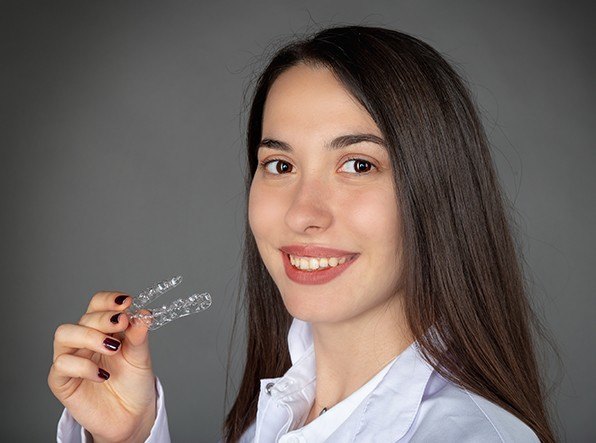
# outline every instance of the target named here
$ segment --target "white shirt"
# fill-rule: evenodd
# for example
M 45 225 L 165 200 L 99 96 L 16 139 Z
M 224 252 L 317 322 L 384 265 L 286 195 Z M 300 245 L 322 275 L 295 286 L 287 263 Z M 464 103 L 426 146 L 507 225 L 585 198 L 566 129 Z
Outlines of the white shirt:
M 290 356 L 293 365 L 281 378 L 262 379 L 254 436 L 248 430 L 240 442 L 278 442 L 282 443 L 315 442 L 324 442 L 338 428 L 374 389 L 389 370 L 398 357 L 395 358 L 359 389 L 308 424 L 303 426 L 314 402 L 316 383 L 316 361 L 310 323 L 294 319 L 288 335 Z
M 287 335 L 292 366 L 281 378 L 261 379 L 256 420 L 241 437 L 241 443 L 340 442 L 436 442 L 540 442 L 534 432 L 522 421 L 499 406 L 444 379 L 422 358 L 416 342 L 412 344 L 358 390 L 307 425 L 303 426 L 313 403 L 316 384 L 315 356 L 310 324 L 295 318 Z M 156 376 L 157 404 L 157 417 L 146 443 L 170 443 L 163 390 Z M 87 432 L 64 410 L 58 426 L 58 443 L 84 443 L 92 441 Z

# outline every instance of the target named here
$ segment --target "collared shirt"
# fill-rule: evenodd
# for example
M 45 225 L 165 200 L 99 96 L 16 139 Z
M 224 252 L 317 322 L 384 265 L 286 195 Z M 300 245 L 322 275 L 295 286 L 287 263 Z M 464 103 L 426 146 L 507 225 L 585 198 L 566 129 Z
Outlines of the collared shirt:
M 241 443 L 308 442 L 417 442 L 499 442 L 539 442 L 535 433 L 522 421 L 499 406 L 443 378 L 423 359 L 415 342 L 388 364 L 363 386 L 348 397 L 305 426 L 304 423 L 314 400 L 316 380 L 315 356 L 311 328 L 309 323 L 294 319 L 288 335 L 288 342 L 292 366 L 282 377 L 261 379 L 256 420 L 241 437 Z M 162 388 L 156 376 L 156 387 L 158 394 L 158 414 L 147 443 L 170 443 Z M 89 442 L 86 431 L 79 426 L 65 410 L 58 425 L 58 443 Z
M 293 365 L 281 378 L 262 379 L 254 437 L 251 432 L 246 432 L 241 441 L 293 443 L 304 442 L 321 442 L 326 440 L 349 416 L 378 384 L 398 357 L 395 358 L 359 389 L 305 426 L 304 424 L 314 401 L 316 384 L 316 361 L 310 325 L 306 322 L 294 319 L 288 335 L 290 356 Z
M 292 367 L 280 378 L 262 379 L 256 421 L 242 436 L 241 443 L 290 442 L 413 442 L 540 442 L 534 432 L 522 421 L 499 406 L 450 382 L 441 376 L 423 358 L 415 341 L 360 389 L 306 426 L 302 427 L 314 400 L 316 381 L 312 332 L 309 323 L 294 319 L 288 335 L 288 341 Z

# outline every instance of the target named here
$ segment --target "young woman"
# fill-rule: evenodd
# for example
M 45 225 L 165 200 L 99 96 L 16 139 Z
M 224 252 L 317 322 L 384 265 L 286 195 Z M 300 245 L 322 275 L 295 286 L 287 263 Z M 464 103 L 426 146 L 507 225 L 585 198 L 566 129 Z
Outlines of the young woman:
M 500 188 L 477 111 L 461 78 L 435 50 L 411 36 L 383 28 L 349 26 L 324 29 L 310 38 L 290 43 L 276 53 L 257 81 L 248 123 L 247 219 L 243 265 L 248 326 L 246 364 L 240 389 L 223 427 L 225 442 L 325 441 L 390 442 L 514 442 L 555 441 L 545 406 L 544 392 L 535 358 L 531 326 L 538 325 L 529 306 Z M 170 441 L 161 385 L 152 372 L 146 329 L 129 326 L 126 316 L 115 317 L 130 305 L 130 296 L 105 292 L 96 294 L 78 325 L 62 325 L 56 330 L 54 360 L 47 382 L 66 408 L 57 429 L 60 441 L 83 441 L 93 435 L 95 441 Z M 112 333 L 125 338 L 120 350 L 102 346 Z

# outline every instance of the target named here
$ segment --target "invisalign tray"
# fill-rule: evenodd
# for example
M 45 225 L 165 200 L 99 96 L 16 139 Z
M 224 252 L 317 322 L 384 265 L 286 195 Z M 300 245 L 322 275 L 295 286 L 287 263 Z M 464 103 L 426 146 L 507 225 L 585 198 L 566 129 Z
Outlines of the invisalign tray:
M 133 302 L 126 312 L 132 324 L 136 326 L 140 324 L 146 326 L 150 330 L 155 330 L 168 323 L 179 318 L 195 313 L 203 311 L 210 307 L 212 302 L 210 293 L 194 294 L 186 299 L 179 299 L 175 301 L 168 306 L 163 306 L 159 308 L 153 309 L 147 314 L 140 313 L 140 309 L 145 309 L 148 304 L 169 290 L 179 285 L 182 280 L 182 276 L 178 276 L 167 280 L 162 281 L 153 286 L 142 291 L 137 297 L 133 298 Z

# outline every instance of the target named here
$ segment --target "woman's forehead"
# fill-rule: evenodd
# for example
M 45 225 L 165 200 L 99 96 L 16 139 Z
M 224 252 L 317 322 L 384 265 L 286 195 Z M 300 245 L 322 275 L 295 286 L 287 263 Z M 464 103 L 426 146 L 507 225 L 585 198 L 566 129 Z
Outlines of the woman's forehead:
M 304 134 L 306 130 L 311 133 L 321 133 L 329 131 L 327 135 L 344 133 L 369 132 L 381 137 L 381 133 L 370 115 L 362 106 L 343 86 L 327 68 L 312 68 L 305 65 L 298 65 L 287 70 L 278 77 L 270 89 L 265 104 L 263 116 L 263 136 L 274 136 L 273 132 L 280 136 L 298 132 Z

